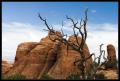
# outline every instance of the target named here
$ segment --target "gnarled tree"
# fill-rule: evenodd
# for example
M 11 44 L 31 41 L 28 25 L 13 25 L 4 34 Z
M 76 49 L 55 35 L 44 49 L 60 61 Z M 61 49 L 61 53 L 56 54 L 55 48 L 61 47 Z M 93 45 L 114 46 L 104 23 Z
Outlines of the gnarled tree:
M 73 30 L 73 32 L 76 39 L 76 42 L 77 44 L 72 43 L 67 40 L 67 34 L 64 34 L 63 30 L 61 28 L 61 31 L 62 35 L 57 35 L 59 36 L 55 39 L 52 39 L 50 35 L 49 38 L 53 41 L 57 40 L 71 47 L 75 50 L 78 51 L 81 57 L 80 59 L 74 62 L 75 66 L 77 62 L 79 64 L 77 65 L 81 71 L 81 75 L 82 77 L 80 78 L 85 79 L 86 79 L 85 76 L 86 76 L 85 73 L 85 66 L 86 68 L 85 62 L 94 54 L 92 54 L 86 58 L 85 59 L 85 54 L 83 52 L 83 48 L 85 45 L 86 40 L 87 36 L 87 31 L 86 27 L 88 19 L 87 15 L 88 9 L 86 9 L 85 13 L 85 17 L 83 20 L 82 18 L 80 22 L 76 21 L 78 22 L 76 22 L 71 18 L 67 16 L 66 17 L 67 19 L 71 21 L 73 25 L 72 24 Z M 39 15 L 40 20 L 42 20 L 45 24 L 48 30 L 51 34 L 55 34 L 55 30 L 51 27 L 49 26 L 45 18 L 44 20 L 39 13 L 38 17 Z M 81 36 L 82 39 L 81 42 L 78 42 L 78 36 Z

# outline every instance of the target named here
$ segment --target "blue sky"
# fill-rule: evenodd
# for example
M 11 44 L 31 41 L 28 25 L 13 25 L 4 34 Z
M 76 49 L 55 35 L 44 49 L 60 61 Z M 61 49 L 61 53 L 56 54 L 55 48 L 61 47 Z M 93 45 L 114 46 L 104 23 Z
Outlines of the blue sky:
M 49 23 L 53 24 L 57 23 L 61 23 L 62 20 L 66 20 L 65 17 L 67 15 L 74 18 L 79 19 L 84 15 L 84 10 L 87 8 L 89 8 L 89 12 L 88 18 L 89 16 L 89 22 L 100 23 L 118 23 L 118 3 L 116 2 L 3 2 L 2 5 L 2 17 L 4 22 L 13 21 L 23 22 L 35 24 L 39 24 L 40 22 L 37 15 L 39 11 L 39 14 L 40 12 L 42 16 L 48 19 Z
M 106 46 L 109 44 L 113 44 L 115 47 L 117 55 L 118 57 L 118 3 L 116 2 L 2 2 L 2 59 L 3 59 L 14 62 L 13 61 L 16 53 L 17 46 L 21 43 L 26 42 L 38 42 L 47 35 L 47 31 L 43 31 L 43 29 L 46 29 L 46 27 L 42 21 L 38 18 L 38 13 L 42 14 L 40 15 L 42 16 L 48 20 L 49 25 L 51 25 L 56 29 L 60 29 L 62 21 L 64 21 L 64 25 L 63 29 L 64 33 L 69 34 L 69 33 L 73 34 L 70 21 L 69 21 L 64 17 L 67 15 L 72 18 L 76 20 L 79 20 L 84 17 L 84 12 L 87 7 L 89 9 L 88 14 L 88 25 L 87 23 L 88 36 L 86 42 L 89 48 L 90 52 L 90 53 L 94 53 L 97 55 L 99 55 L 99 46 L 102 42 L 104 45 L 103 49 L 106 50 Z

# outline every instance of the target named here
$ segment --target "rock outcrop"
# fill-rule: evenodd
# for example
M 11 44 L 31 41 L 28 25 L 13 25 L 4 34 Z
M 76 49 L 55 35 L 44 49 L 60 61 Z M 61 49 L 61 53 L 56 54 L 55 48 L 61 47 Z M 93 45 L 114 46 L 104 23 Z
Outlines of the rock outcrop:
M 26 78 L 31 79 L 36 79 L 39 75 L 43 75 L 40 73 L 45 73 L 43 72 L 44 66 L 48 66 L 45 71 L 48 71 L 56 58 L 56 54 L 58 54 L 54 52 L 57 52 L 53 50 L 56 50 L 53 48 L 56 48 L 55 44 L 57 43 L 55 42 L 54 42 L 49 39 L 49 34 L 48 36 L 42 39 L 41 40 L 41 41 L 37 43 L 35 42 L 29 42 L 20 44 L 17 49 L 15 60 L 15 62 L 12 69 L 6 74 L 10 75 L 9 74 L 13 75 L 19 73 L 26 76 Z M 55 36 L 52 37 L 55 38 Z
M 107 68 L 116 68 L 117 66 L 116 54 L 115 47 L 113 45 L 109 44 L 108 46 L 107 44 L 107 51 L 108 55 L 107 57 L 108 61 L 107 64 Z
M 71 47 L 64 44 L 56 40 L 57 41 L 53 41 L 51 39 L 56 39 L 57 37 L 58 39 L 58 35 L 61 36 L 61 33 L 59 32 L 55 32 L 55 35 L 50 33 L 44 38 L 39 42 L 29 42 L 21 43 L 18 47 L 16 52 L 15 61 L 12 68 L 11 69 L 6 75 L 13 75 L 18 73 L 26 76 L 26 78 L 31 79 L 40 79 L 43 74 L 47 74 L 51 77 L 57 79 L 66 79 L 69 75 L 73 74 L 80 73 L 80 72 L 77 66 L 74 65 L 75 60 L 80 58 L 80 53 L 72 49 Z M 87 67 L 85 69 L 87 72 L 90 71 L 92 63 L 92 58 L 91 58 L 87 60 L 86 65 Z M 85 57 L 88 57 L 90 55 L 89 50 L 87 46 L 85 43 L 84 50 Z M 74 36 L 70 36 L 68 40 L 68 41 L 72 43 L 76 43 L 75 38 Z M 81 42 L 81 38 L 79 37 L 78 36 L 78 41 Z M 50 36 L 52 38 L 50 39 L 49 36 Z
M 2 74 L 6 75 L 7 76 L 16 74 L 20 74 L 26 76 L 27 79 L 39 79 L 45 74 L 46 74 L 50 77 L 56 79 L 65 79 L 71 75 L 72 74 L 81 74 L 81 73 L 78 67 L 74 63 L 76 60 L 81 59 L 80 53 L 77 51 L 76 51 L 71 47 L 57 40 L 53 41 L 51 40 L 58 39 L 59 36 L 61 36 L 61 33 L 56 31 L 53 35 L 50 31 L 46 37 L 41 39 L 40 42 L 26 42 L 19 44 L 16 53 L 15 60 L 13 65 L 11 65 L 5 61 L 2 61 Z M 117 66 L 116 61 L 116 55 L 115 48 L 113 45 L 109 44 L 108 46 L 107 44 L 107 52 L 108 54 L 107 59 L 108 59 L 107 63 L 98 69 L 97 74 L 101 73 L 104 74 L 107 79 L 115 79 L 119 78 L 117 76 L 117 69 L 112 69 Z M 86 65 L 85 69 L 86 73 L 89 73 L 91 71 L 93 62 L 92 57 L 86 61 Z M 68 42 L 77 45 L 77 42 L 80 43 L 81 43 L 81 39 L 82 38 L 78 37 L 78 41 L 76 41 L 76 39 L 73 35 L 68 38 Z M 83 52 L 86 58 L 90 56 L 89 48 L 88 47 L 86 43 L 83 48 Z M 112 77 L 110 76 L 115 75 Z M 116 72 L 114 72 L 115 70 Z
M 11 64 L 6 61 L 2 61 L 2 74 L 4 75 L 5 74 L 11 69 L 12 65 L 13 64 Z

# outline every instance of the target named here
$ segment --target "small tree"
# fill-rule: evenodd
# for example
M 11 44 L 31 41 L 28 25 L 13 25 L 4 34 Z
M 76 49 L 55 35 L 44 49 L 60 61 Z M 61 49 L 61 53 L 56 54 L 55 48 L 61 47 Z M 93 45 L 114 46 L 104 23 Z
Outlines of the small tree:
M 98 71 L 98 70 L 102 65 L 105 65 L 107 63 L 107 59 L 105 58 L 105 50 L 102 49 L 102 47 L 104 44 L 102 44 L 100 45 L 100 55 L 97 57 L 95 56 L 95 54 L 93 54 L 94 55 L 93 68 L 92 68 L 92 71 L 91 74 L 89 78 L 91 78 L 91 79 L 97 79 L 97 77 L 99 77 L 99 75 L 96 74 L 97 71 Z M 105 61 L 103 63 L 101 63 L 101 59 L 103 54 L 103 58 Z M 96 61 L 98 59 L 98 61 Z M 101 76 L 101 75 L 100 76 Z

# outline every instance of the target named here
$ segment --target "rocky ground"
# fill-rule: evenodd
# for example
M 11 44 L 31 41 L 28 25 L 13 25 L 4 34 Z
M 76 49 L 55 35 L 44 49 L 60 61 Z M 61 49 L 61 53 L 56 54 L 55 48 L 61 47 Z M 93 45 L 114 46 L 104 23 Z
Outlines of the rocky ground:
M 111 70 L 113 69 L 109 69 L 107 70 L 99 70 L 98 69 L 97 74 L 102 74 L 100 73 L 104 74 L 107 79 L 111 79 L 114 80 L 118 79 L 119 75 L 118 77 L 118 70 L 115 69 Z

